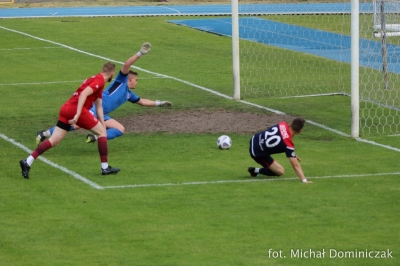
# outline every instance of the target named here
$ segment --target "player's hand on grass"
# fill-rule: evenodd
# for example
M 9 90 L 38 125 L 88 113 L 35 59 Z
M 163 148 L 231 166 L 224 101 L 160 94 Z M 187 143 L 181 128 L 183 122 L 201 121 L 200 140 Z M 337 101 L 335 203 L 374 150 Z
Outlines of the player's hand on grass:
M 139 57 L 146 54 L 150 52 L 151 44 L 148 42 L 144 42 L 146 43 L 143 43 L 141 47 L 139 52 L 137 53 L 139 56 Z
M 159 101 L 159 105 L 157 106 L 164 107 L 169 107 L 173 105 L 172 102 L 166 101 Z
M 160 106 L 165 107 L 169 107 L 173 105 L 172 102 L 166 101 L 161 101 L 160 104 Z
M 296 157 L 297 161 L 302 162 L 302 161 L 297 155 Z

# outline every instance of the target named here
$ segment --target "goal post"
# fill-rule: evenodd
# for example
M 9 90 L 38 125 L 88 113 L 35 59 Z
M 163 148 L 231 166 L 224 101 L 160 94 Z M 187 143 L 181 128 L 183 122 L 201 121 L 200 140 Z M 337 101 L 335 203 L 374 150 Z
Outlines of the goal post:
M 351 74 L 350 72 L 351 78 L 351 137 L 355 138 L 359 137 L 360 133 L 360 118 L 359 113 L 360 109 L 359 100 L 359 0 L 351 0 Z
M 240 67 L 239 63 L 240 59 L 239 58 L 240 55 L 239 50 L 240 52 L 239 45 L 239 19 L 238 0 L 232 0 L 232 49 L 233 77 L 233 88 L 234 86 L 233 96 L 235 100 L 240 100 Z

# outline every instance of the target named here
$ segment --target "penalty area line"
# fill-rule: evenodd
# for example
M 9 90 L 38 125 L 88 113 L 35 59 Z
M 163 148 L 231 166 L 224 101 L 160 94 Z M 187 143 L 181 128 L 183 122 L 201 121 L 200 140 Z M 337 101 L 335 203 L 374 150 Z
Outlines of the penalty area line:
M 105 189 L 122 189 L 129 188 L 152 187 L 158 187 L 177 186 L 200 185 L 218 184 L 239 183 L 265 182 L 280 181 L 287 181 L 298 180 L 297 176 L 292 178 L 265 178 L 259 179 L 255 178 L 242 180 L 230 180 L 208 181 L 189 182 L 175 183 L 171 183 L 149 184 L 135 184 L 129 185 L 109 186 L 105 186 L 101 188 Z M 356 178 L 377 176 L 394 175 L 400 175 L 400 172 L 394 172 L 390 173 L 365 174 L 342 175 L 326 176 L 306 177 L 311 180 L 318 179 L 343 178 Z
M 101 190 L 103 189 L 103 187 L 74 172 L 64 167 L 52 162 L 49 160 L 41 156 L 37 158 L 49 165 L 62 171 L 67 174 L 72 176 L 77 179 L 87 184 L 96 189 Z M 6 141 L 20 148 L 30 154 L 32 151 L 28 148 L 20 143 L 0 133 L 0 137 Z

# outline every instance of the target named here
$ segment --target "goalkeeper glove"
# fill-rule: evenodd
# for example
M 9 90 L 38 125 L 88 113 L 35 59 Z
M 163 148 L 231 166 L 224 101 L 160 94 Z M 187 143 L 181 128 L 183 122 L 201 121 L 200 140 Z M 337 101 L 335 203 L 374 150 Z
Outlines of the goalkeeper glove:
M 165 107 L 163 106 L 168 107 L 169 107 L 173 105 L 172 102 L 166 101 L 161 101 L 157 100 L 156 102 L 156 106 L 161 107 Z
M 143 55 L 148 54 L 151 49 L 150 50 L 151 44 L 147 42 L 146 42 L 144 43 L 143 43 L 141 47 L 139 52 L 137 54 L 140 58 Z

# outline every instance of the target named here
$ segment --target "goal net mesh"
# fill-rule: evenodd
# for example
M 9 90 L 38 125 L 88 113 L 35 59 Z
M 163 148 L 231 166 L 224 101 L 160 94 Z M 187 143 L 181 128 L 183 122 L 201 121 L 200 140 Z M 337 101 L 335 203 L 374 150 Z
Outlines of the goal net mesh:
M 351 72 L 351 2 L 338 0 L 334 3 L 326 3 L 326 1 L 315 1 L 310 4 L 295 4 L 290 1 L 277 4 L 270 4 L 266 1 L 239 0 L 239 7 L 240 89 L 242 98 L 263 99 L 274 99 L 273 103 L 285 103 L 284 98 L 292 99 L 293 103 L 300 98 L 318 96 L 312 103 L 318 105 L 318 99 L 328 107 L 331 103 L 327 96 L 340 95 L 346 103 L 350 114 Z M 385 10 L 381 12 L 381 2 L 359 1 L 360 13 L 359 17 L 360 55 L 359 61 L 360 69 L 360 131 L 361 135 L 380 134 L 398 134 L 400 130 L 400 97 L 398 92 L 400 88 L 400 37 L 388 35 L 389 29 L 400 23 L 400 13 L 392 11 L 400 6 L 397 1 L 384 1 Z M 302 108 L 293 108 L 298 116 L 310 110 L 311 106 L 306 106 Z M 348 123 L 350 132 L 350 117 L 345 118 Z

